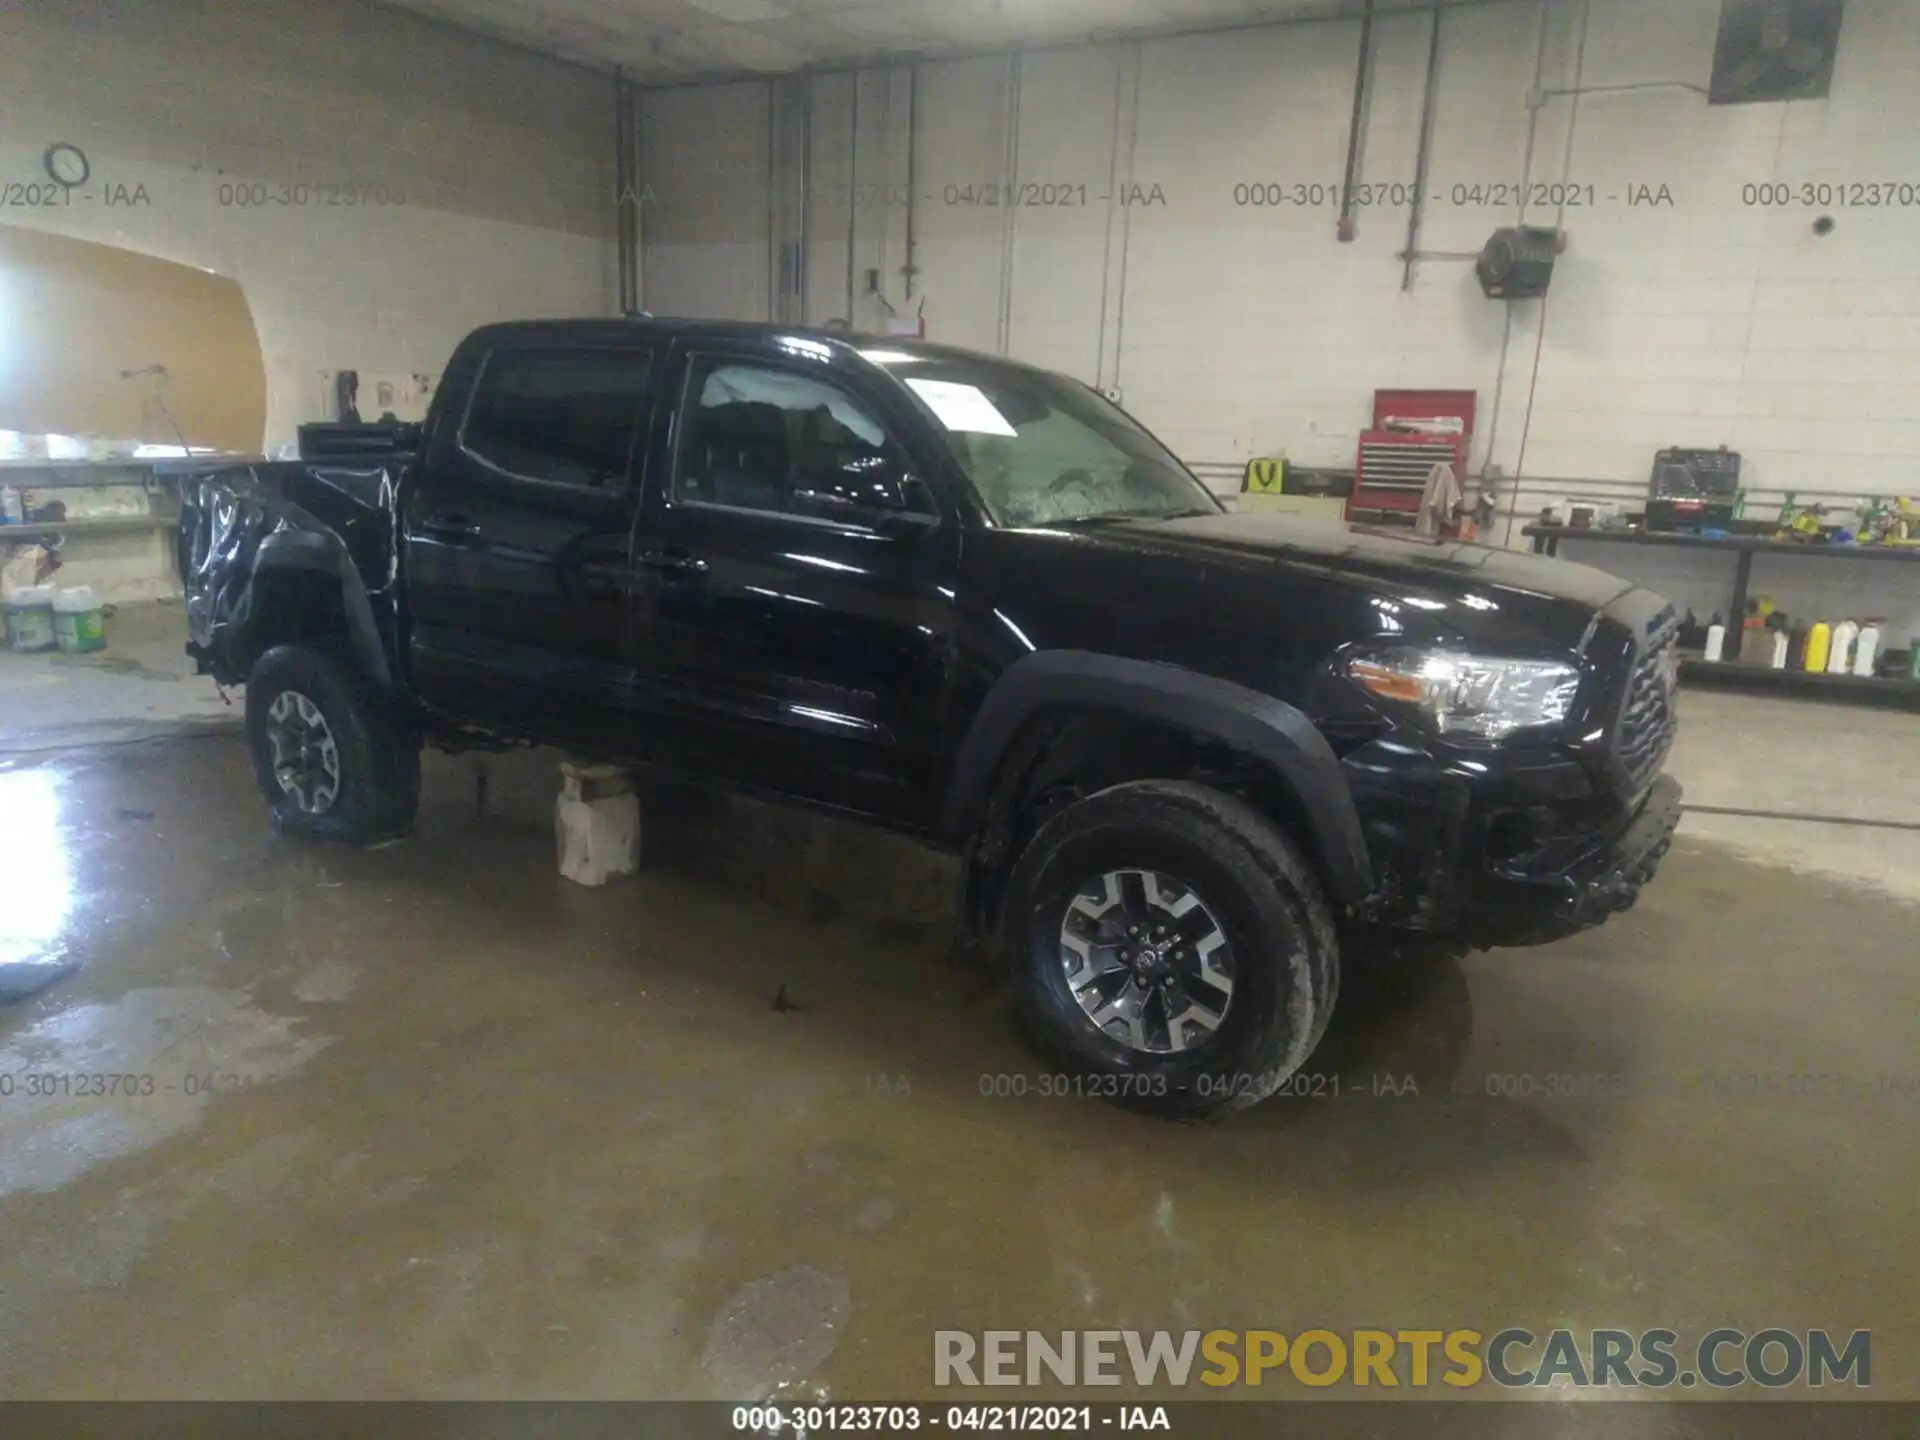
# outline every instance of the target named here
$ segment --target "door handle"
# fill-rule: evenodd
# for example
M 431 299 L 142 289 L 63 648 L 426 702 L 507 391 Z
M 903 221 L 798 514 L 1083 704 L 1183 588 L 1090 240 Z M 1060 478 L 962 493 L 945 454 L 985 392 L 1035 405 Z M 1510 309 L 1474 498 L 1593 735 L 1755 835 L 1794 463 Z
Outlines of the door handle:
M 481 526 L 456 513 L 438 512 L 428 516 L 419 527 L 422 533 L 438 538 L 458 542 L 471 542 L 480 539 L 483 533 Z
M 661 551 L 643 551 L 634 557 L 638 566 L 674 577 L 691 577 L 706 573 L 710 567 L 706 561 L 687 554 Z
M 633 573 L 626 564 L 594 561 L 579 566 L 579 593 L 586 598 L 594 600 L 623 600 L 632 592 Z

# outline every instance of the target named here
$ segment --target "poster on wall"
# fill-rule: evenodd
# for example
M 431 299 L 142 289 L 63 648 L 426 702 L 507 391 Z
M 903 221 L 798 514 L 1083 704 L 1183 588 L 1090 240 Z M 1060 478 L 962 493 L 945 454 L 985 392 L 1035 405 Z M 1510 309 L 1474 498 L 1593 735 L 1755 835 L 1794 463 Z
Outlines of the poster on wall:
M 436 377 L 423 373 L 355 371 L 319 371 L 317 393 L 312 403 L 312 415 L 334 421 L 349 419 L 346 411 L 349 403 L 359 423 L 374 423 L 386 418 L 404 422 L 424 421 L 436 384 Z

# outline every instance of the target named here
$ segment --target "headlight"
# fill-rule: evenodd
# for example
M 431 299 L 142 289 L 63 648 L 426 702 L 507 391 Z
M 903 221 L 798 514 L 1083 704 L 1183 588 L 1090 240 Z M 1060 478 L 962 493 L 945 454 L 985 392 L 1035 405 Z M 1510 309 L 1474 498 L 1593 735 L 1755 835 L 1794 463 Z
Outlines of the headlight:
M 1517 729 L 1558 724 L 1568 716 L 1580 681 L 1579 671 L 1569 664 L 1551 661 L 1494 658 L 1437 650 L 1407 650 L 1364 654 L 1348 661 L 1347 673 L 1359 686 L 1379 697 L 1416 706 L 1439 733 L 1496 740 Z

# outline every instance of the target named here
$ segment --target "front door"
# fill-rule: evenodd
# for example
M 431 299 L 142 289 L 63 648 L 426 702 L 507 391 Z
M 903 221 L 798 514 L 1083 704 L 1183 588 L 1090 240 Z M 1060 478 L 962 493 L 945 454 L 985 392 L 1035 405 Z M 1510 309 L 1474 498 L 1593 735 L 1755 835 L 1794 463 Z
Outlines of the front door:
M 653 356 L 640 344 L 503 343 L 477 359 L 467 408 L 436 426 L 404 499 L 404 558 L 411 626 L 406 647 L 413 684 L 430 707 L 459 720 L 614 754 L 625 750 L 632 719 L 631 573 L 629 563 L 637 436 L 644 434 L 652 395 Z
M 903 401 L 805 354 L 717 342 L 677 356 L 678 411 L 670 442 L 651 470 L 636 539 L 639 685 L 677 757 L 696 769 L 913 827 L 923 823 L 938 766 L 952 626 L 957 527 L 900 437 L 912 427 Z M 905 479 L 905 508 L 862 510 L 862 481 L 876 466 Z

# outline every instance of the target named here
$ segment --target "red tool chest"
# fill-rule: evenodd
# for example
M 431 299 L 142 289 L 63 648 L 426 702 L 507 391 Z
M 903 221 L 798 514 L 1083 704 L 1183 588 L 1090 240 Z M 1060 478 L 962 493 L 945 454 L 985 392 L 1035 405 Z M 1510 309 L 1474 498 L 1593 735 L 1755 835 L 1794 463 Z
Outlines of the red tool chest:
M 1421 497 L 1434 464 L 1450 463 L 1464 486 L 1477 408 L 1477 392 L 1444 390 L 1376 390 L 1372 428 L 1360 434 L 1354 487 L 1344 514 L 1350 522 L 1412 526 L 1417 520 Z

